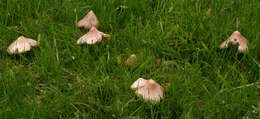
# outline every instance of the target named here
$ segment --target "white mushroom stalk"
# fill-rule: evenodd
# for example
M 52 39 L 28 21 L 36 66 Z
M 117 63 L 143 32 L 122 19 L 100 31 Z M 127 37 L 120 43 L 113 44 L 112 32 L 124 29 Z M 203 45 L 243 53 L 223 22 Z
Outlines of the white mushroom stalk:
M 87 34 L 84 35 L 77 40 L 77 44 L 95 44 L 102 41 L 102 37 L 103 37 L 107 38 L 111 36 L 107 34 L 106 34 L 102 32 L 101 32 L 94 27 L 92 27 Z
M 85 29 L 89 29 L 94 26 L 94 27 L 98 27 L 96 26 L 100 23 L 99 22 L 96 16 L 92 10 L 89 12 L 88 13 L 83 19 L 82 19 L 78 22 L 77 26 L 79 27 L 83 27 Z
M 31 47 L 33 47 L 37 46 L 37 41 L 33 40 L 34 39 L 27 38 L 23 36 L 20 36 L 17 40 L 10 44 L 8 48 L 7 47 L 7 52 L 10 54 L 17 54 L 26 52 L 31 50 Z
M 145 100 L 150 101 L 153 103 L 159 102 L 163 97 L 163 90 L 162 86 L 161 86 L 153 80 L 152 79 L 148 80 L 142 79 L 144 78 L 139 78 L 138 80 L 134 82 L 131 86 L 131 89 L 136 90 L 136 94 L 144 98 Z
M 230 45 L 233 45 L 238 46 L 238 51 L 243 53 L 247 51 L 248 47 L 247 49 L 247 39 L 238 31 L 234 31 L 230 37 L 220 45 L 220 47 L 221 49 L 226 48 Z

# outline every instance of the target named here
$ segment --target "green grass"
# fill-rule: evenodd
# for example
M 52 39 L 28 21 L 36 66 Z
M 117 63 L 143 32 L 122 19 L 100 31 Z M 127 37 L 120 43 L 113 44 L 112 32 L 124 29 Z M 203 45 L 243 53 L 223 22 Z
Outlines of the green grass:
M 0 0 L 0 119 L 48 119 L 61 118 L 112 119 L 236 119 L 250 118 L 247 119 L 256 119 L 260 117 L 260 85 L 255 85 L 247 87 L 243 85 L 260 82 L 260 67 L 256 64 L 260 62 L 260 0 L 254 0 L 94 0 Z M 80 46 L 76 45 L 77 39 L 88 31 L 77 28 L 76 24 L 89 10 L 93 10 L 100 21 L 99 30 L 111 35 L 110 39 L 105 39 L 100 43 L 93 46 L 84 45 Z M 140 77 L 148 79 L 152 78 L 164 87 L 164 99 L 156 105 L 152 105 L 137 97 L 134 92 L 130 89 L 130 85 Z M 9 44 L 21 35 L 41 41 L 40 46 L 28 53 L 17 55 L 8 55 L 6 50 Z M 235 30 L 239 30 L 248 40 L 249 52 L 243 55 L 236 52 L 236 48 L 230 48 L 223 50 L 219 50 L 220 43 L 227 39 Z M 137 54 L 138 62 L 137 66 L 128 66 L 124 65 L 125 60 L 133 53 Z M 156 58 L 161 58 L 161 64 L 157 68 L 156 63 Z M 115 10 L 121 5 L 127 6 L 127 9 Z M 172 65 L 168 62 L 173 62 L 178 65 Z M 241 86 L 243 88 L 235 88 Z

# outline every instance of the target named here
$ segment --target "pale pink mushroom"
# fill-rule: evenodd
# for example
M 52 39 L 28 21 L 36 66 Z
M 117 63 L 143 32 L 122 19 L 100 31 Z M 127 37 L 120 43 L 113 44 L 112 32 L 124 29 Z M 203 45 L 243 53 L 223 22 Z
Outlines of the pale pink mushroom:
M 82 27 L 86 29 L 89 29 L 93 27 L 93 26 L 96 27 L 97 27 L 97 26 L 99 22 L 96 16 L 92 10 L 89 12 L 88 13 L 84 18 L 79 21 L 77 25 L 79 26 L 77 27 Z
M 126 60 L 126 64 L 129 65 L 134 65 L 136 63 L 137 59 L 136 55 L 134 54 L 133 54 Z
M 25 38 L 24 36 L 20 36 L 17 40 L 10 44 L 8 48 L 7 47 L 7 52 L 10 54 L 14 54 L 23 53 L 29 51 L 30 51 L 31 47 L 37 46 L 37 41 L 33 40 L 34 39 Z
M 106 34 L 102 32 L 101 32 L 94 27 L 92 27 L 87 34 L 84 35 L 77 40 L 77 44 L 85 44 L 83 43 L 90 44 L 94 44 L 98 42 L 101 42 L 102 38 L 103 37 L 108 38 L 106 37 L 110 37 L 110 35 Z
M 147 82 L 148 81 L 142 78 L 140 78 L 134 82 L 131 86 L 131 89 L 136 90 L 139 88 L 140 88 L 146 85 Z
M 148 80 L 142 79 L 144 78 L 139 78 L 138 80 L 134 82 L 131 86 L 131 89 L 136 90 L 136 94 L 143 97 L 145 100 L 150 101 L 154 103 L 159 102 L 163 97 L 163 88 L 157 83 L 153 80 L 152 79 Z
M 247 49 L 247 39 L 238 31 L 234 31 L 236 32 L 233 32 L 231 36 L 225 41 L 220 45 L 220 48 L 227 48 L 230 44 L 233 45 L 238 46 L 239 53 L 240 52 L 245 52 Z

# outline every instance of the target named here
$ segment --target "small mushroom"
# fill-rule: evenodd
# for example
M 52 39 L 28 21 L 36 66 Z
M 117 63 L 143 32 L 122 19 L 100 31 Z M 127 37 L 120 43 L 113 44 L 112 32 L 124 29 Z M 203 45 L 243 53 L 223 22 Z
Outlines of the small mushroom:
M 77 40 L 77 44 L 85 44 L 83 43 L 90 44 L 94 44 L 98 42 L 101 42 L 102 38 L 103 37 L 108 38 L 106 37 L 110 37 L 110 35 L 106 34 L 102 32 L 101 32 L 94 27 L 92 27 L 89 32 L 81 37 Z
M 37 41 L 36 41 L 32 39 L 27 38 L 23 36 L 20 36 L 17 40 L 10 44 L 11 45 L 7 48 L 7 52 L 10 54 L 14 54 L 23 53 L 29 51 L 30 51 L 31 47 L 37 46 Z
M 161 63 L 161 59 L 159 57 L 158 59 L 157 57 L 155 66 L 158 67 L 159 67 Z
M 96 28 L 99 22 L 96 16 L 92 10 L 89 12 L 88 13 L 84 18 L 79 21 L 77 25 L 79 26 L 77 27 L 83 27 L 85 29 L 89 29 L 93 27 L 94 25 Z
M 143 97 L 145 100 L 150 101 L 153 103 L 159 102 L 163 97 L 163 88 L 157 83 L 153 80 L 152 79 L 148 80 L 142 79 L 144 78 L 139 78 L 138 80 L 134 82 L 131 86 L 131 89 L 136 90 L 136 94 Z
M 134 65 L 136 63 L 137 59 L 136 55 L 134 54 L 133 54 L 126 60 L 126 64 L 129 65 Z
M 231 36 L 225 41 L 220 45 L 220 47 L 221 49 L 226 48 L 231 44 L 232 45 L 238 46 L 238 48 L 239 52 L 240 52 L 244 53 L 247 49 L 247 41 L 245 37 L 238 31 L 234 31 L 236 32 L 233 32 Z

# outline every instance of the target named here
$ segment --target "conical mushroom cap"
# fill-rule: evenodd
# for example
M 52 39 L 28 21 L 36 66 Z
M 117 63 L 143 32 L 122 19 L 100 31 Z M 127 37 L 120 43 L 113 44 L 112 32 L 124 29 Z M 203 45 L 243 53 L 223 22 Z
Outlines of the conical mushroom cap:
M 163 98 L 163 88 L 157 83 L 153 80 L 152 79 L 148 80 L 146 80 L 141 78 L 140 77 L 137 81 L 132 84 L 131 88 L 135 90 L 136 90 L 136 94 L 143 97 L 144 99 L 155 103 L 161 101 L 159 100 Z
M 234 31 L 236 32 L 233 32 L 231 36 L 225 41 L 220 45 L 220 48 L 225 48 L 229 46 L 230 44 L 233 45 L 238 46 L 239 53 L 240 52 L 245 52 L 247 49 L 247 41 L 245 37 L 238 31 Z
M 10 44 L 8 48 L 7 47 L 7 52 L 10 54 L 14 54 L 23 53 L 29 51 L 30 51 L 31 47 L 37 46 L 37 41 L 36 41 L 32 39 L 26 38 L 22 36 L 20 36 L 17 40 Z
M 137 58 L 135 54 L 133 54 L 126 60 L 126 64 L 129 65 L 134 65 L 137 60 Z
M 84 27 L 85 29 L 89 29 L 93 26 L 97 27 L 97 26 L 99 22 L 96 16 L 92 10 L 89 12 L 88 13 L 84 18 L 79 21 L 77 25 L 79 26 L 77 27 Z
M 78 39 L 77 44 L 84 44 L 82 43 L 90 44 L 94 44 L 101 41 L 102 39 L 102 37 L 109 37 L 109 35 L 102 32 L 101 32 L 94 27 L 92 27 L 87 34 L 84 35 Z

